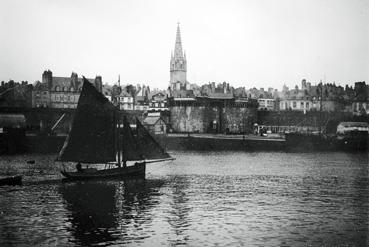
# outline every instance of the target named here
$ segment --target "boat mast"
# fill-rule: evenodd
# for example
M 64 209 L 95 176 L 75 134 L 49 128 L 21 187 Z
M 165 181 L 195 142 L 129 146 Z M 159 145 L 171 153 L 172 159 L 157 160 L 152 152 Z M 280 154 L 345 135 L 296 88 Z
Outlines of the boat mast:
M 121 140 L 122 144 L 121 147 L 122 155 L 123 167 L 126 167 L 127 165 L 127 161 L 126 156 L 124 150 L 124 146 L 123 141 L 124 143 L 124 139 L 122 136 Z M 128 121 L 126 121 L 126 116 L 124 116 L 123 125 L 128 124 Z M 123 126 L 123 134 L 124 136 L 125 132 L 127 126 Z
M 118 109 L 117 114 L 118 112 L 117 121 L 118 126 L 117 129 L 117 149 L 116 149 L 118 153 L 118 165 L 120 168 L 121 164 L 121 158 L 120 151 L 121 153 L 121 148 L 120 127 L 120 97 L 121 93 L 120 80 L 120 75 L 118 75 L 118 102 Z

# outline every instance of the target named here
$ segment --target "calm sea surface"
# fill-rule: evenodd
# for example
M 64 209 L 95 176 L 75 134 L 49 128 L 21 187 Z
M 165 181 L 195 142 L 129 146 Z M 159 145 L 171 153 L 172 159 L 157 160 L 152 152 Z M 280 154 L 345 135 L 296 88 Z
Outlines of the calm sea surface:
M 0 156 L 0 174 L 20 172 L 25 174 L 23 186 L 0 186 L 0 246 L 79 246 L 83 245 L 116 246 L 170 246 L 174 245 L 205 246 L 369 246 L 369 177 L 368 154 L 322 153 L 255 153 L 233 152 L 174 152 L 175 161 L 166 163 L 148 164 L 146 180 L 119 181 L 121 180 L 61 183 L 58 168 L 54 163 L 55 155 Z M 27 160 L 35 160 L 35 164 L 27 164 Z

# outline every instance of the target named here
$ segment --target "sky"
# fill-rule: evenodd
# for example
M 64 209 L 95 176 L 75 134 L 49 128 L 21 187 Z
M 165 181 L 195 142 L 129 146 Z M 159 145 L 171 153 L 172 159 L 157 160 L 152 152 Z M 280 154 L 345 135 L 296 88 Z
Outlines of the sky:
M 270 87 L 281 89 L 284 84 L 290 87 L 300 84 L 304 78 L 314 84 L 320 81 L 341 85 L 352 84 L 357 81 L 369 81 L 369 0 L 363 0 L 161 0 L 5 0 L 0 0 L 0 81 L 12 79 L 16 81 L 26 80 L 32 83 L 41 79 L 43 70 L 50 69 L 54 76 L 70 76 L 72 71 L 90 78 L 101 75 L 105 83 L 116 84 L 120 74 L 121 83 L 145 84 L 151 87 L 166 89 L 169 84 L 169 65 L 171 52 L 174 48 L 177 24 L 180 23 L 183 49 L 187 52 L 187 81 L 201 85 L 213 81 L 219 83 L 225 81 L 236 87 Z

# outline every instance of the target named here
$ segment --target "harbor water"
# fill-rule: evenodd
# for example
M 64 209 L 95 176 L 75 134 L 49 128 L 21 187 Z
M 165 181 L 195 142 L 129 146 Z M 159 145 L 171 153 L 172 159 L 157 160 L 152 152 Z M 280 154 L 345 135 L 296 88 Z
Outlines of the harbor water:
M 15 173 L 25 174 L 23 186 L 0 186 L 0 246 L 156 246 L 171 246 L 175 245 L 198 246 L 369 246 L 369 170 L 368 153 L 294 153 L 272 152 L 171 152 L 176 161 L 147 164 L 146 180 L 108 180 L 62 183 L 54 155 L 24 155 L 0 157 L 0 176 Z

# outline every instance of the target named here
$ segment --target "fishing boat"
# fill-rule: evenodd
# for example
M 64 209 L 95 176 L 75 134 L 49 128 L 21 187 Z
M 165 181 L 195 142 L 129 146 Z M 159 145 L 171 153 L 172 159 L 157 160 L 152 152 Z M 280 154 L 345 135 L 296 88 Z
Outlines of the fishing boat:
M 12 176 L 8 177 L 0 178 L 0 186 L 5 185 L 21 185 L 22 183 L 22 176 L 20 175 L 16 175 L 18 176 Z
M 145 177 L 146 164 L 150 163 L 166 161 L 173 159 L 150 134 L 136 117 L 136 131 L 132 130 L 126 116 L 122 119 L 117 108 L 89 82 L 83 77 L 84 81 L 71 129 L 58 156 L 57 161 L 62 162 L 72 162 L 77 163 L 76 167 L 76 171 L 68 171 L 64 168 L 61 172 L 66 178 L 78 180 L 96 178 L 129 177 Z M 97 165 L 97 168 L 89 168 L 93 164 Z

